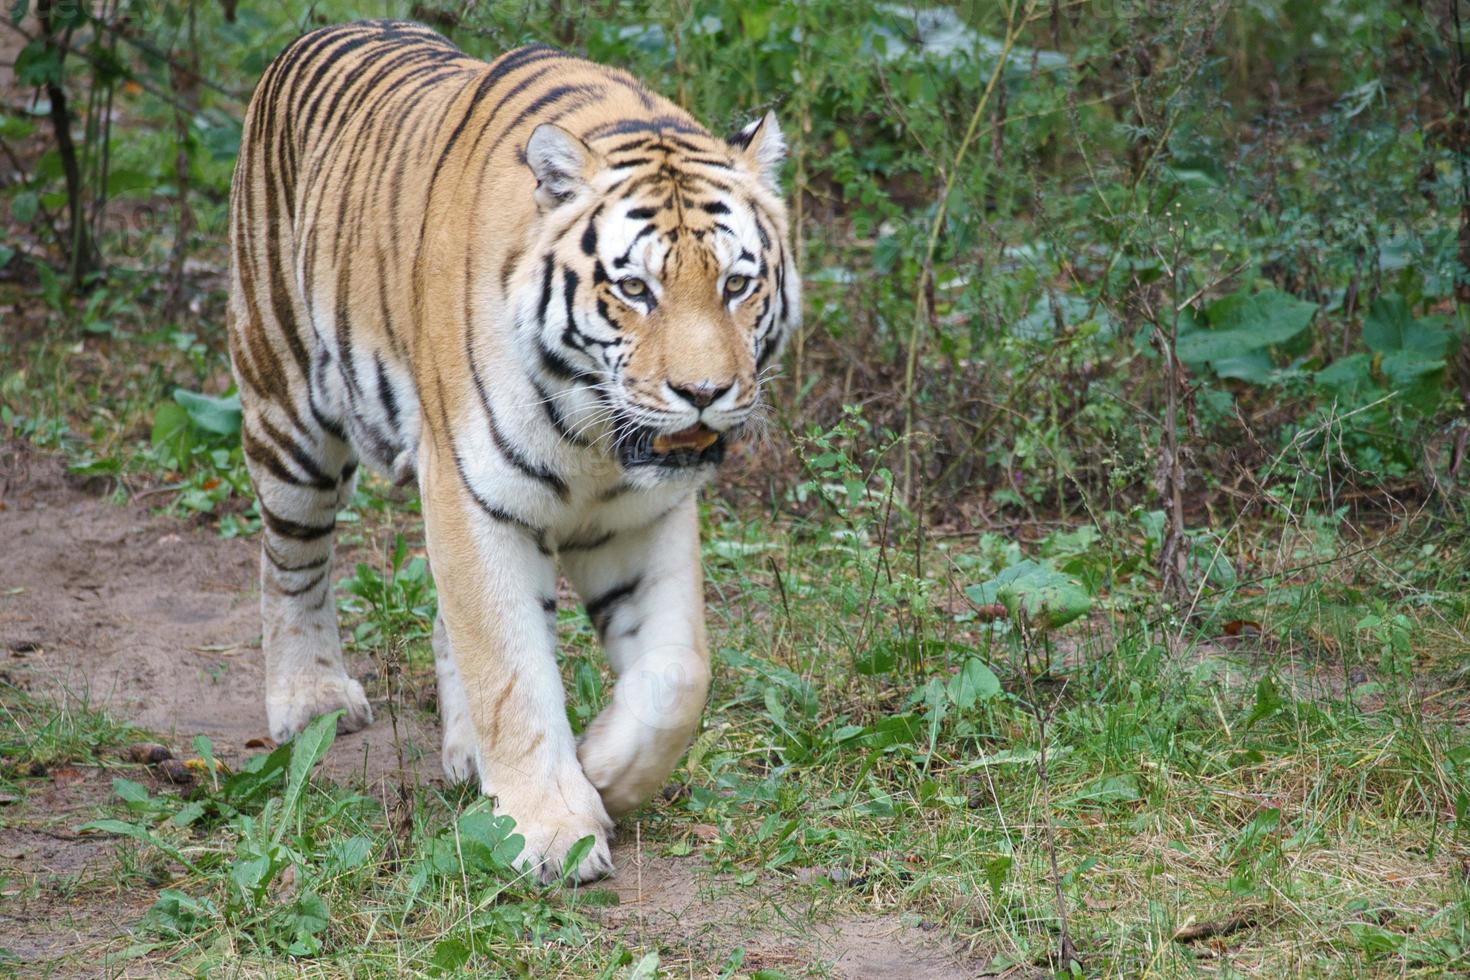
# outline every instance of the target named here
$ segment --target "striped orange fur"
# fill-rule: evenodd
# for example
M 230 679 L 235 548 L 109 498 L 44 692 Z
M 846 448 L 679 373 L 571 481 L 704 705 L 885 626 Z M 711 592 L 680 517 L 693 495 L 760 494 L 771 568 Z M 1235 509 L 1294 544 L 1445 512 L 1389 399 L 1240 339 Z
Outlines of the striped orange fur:
M 432 30 L 405 22 L 366 22 L 319 29 L 294 41 L 265 72 L 248 109 L 231 199 L 230 352 L 244 408 L 243 443 L 263 516 L 262 611 L 270 731 L 285 739 L 316 715 L 341 708 L 343 729 L 369 724 L 372 708 L 341 658 L 329 573 L 336 511 L 349 500 L 358 461 L 419 487 L 440 608 L 434 635 L 447 773 L 477 779 L 528 840 L 522 863 L 554 879 L 571 844 L 590 833 L 597 843 L 578 873 L 586 879 L 608 871 L 611 821 L 659 788 L 696 728 L 709 682 L 695 496 L 757 411 L 761 379 L 800 320 L 799 286 L 776 177 L 784 146 L 772 115 L 727 140 L 713 137 L 685 112 L 622 72 L 539 45 L 517 49 L 489 64 L 469 57 Z M 577 742 L 567 721 L 554 649 L 557 564 L 581 594 L 619 679 L 609 705 Z

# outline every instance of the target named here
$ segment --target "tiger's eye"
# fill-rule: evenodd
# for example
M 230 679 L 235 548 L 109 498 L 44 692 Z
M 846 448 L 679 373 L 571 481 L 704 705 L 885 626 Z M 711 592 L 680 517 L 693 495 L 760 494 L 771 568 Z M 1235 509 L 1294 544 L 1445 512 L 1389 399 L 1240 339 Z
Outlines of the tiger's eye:
M 644 295 L 647 291 L 647 285 L 643 280 L 633 277 L 621 279 L 618 283 L 619 288 L 625 296 L 632 297 L 639 297 Z
M 726 278 L 724 289 L 726 294 L 732 296 L 743 292 L 749 281 L 748 277 L 740 275 L 732 275 Z

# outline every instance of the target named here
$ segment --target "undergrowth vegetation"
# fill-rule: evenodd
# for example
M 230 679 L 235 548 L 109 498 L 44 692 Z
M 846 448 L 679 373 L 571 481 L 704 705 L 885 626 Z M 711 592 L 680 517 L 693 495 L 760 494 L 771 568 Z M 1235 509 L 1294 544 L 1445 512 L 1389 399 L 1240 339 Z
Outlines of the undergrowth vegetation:
M 705 505 L 705 556 L 717 674 L 705 725 L 671 787 L 621 833 L 649 853 L 697 861 L 703 884 L 812 924 L 883 912 L 954 941 L 972 972 L 1046 968 L 1067 975 L 1440 975 L 1470 969 L 1470 533 L 1470 422 L 1470 57 L 1456 1 L 895 3 L 869 0 L 306 4 L 12 3 L 0 120 L 0 424 L 8 439 L 63 454 L 79 485 L 182 515 L 226 537 L 257 532 L 223 342 L 224 210 L 244 99 L 272 55 L 305 27 L 357 16 L 414 16 L 486 58 L 526 40 L 546 40 L 629 69 L 724 132 L 775 106 L 792 147 L 785 175 L 807 287 L 806 324 L 773 385 L 771 433 L 739 460 Z M 193 791 L 148 786 L 107 748 L 141 736 L 91 709 L 42 702 L 0 686 L 0 793 L 25 800 L 47 765 L 118 766 L 115 797 L 88 826 L 118 839 L 122 884 L 155 889 L 157 901 L 107 955 L 201 973 L 235 962 L 266 973 L 305 963 L 339 974 L 820 976 L 828 963 L 761 962 L 735 936 L 688 938 L 606 924 L 607 888 L 538 889 L 509 870 L 516 837 L 475 795 L 412 779 L 386 795 L 310 776 L 333 739 L 328 722 L 230 772 L 201 739 Z M 346 511 L 338 599 L 354 649 L 375 664 L 374 699 L 406 715 L 432 713 L 434 589 L 412 496 L 367 479 Z M 600 709 L 611 683 L 584 615 L 560 610 L 569 718 L 579 732 Z

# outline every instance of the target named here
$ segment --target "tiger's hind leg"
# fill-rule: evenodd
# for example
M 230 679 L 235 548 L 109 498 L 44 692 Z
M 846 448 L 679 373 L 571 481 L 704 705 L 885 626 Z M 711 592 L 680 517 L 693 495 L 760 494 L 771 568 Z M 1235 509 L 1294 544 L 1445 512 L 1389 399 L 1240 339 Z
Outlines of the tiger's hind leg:
M 315 717 L 343 708 L 338 731 L 355 731 L 371 723 L 372 712 L 361 684 L 348 675 L 342 655 L 332 584 L 332 553 L 336 512 L 350 500 L 356 473 L 356 456 L 345 441 L 293 413 L 284 413 L 269 402 L 247 403 L 241 439 L 256 492 L 262 520 L 261 596 L 262 640 L 266 662 L 266 705 L 270 736 L 280 742 L 299 732 Z

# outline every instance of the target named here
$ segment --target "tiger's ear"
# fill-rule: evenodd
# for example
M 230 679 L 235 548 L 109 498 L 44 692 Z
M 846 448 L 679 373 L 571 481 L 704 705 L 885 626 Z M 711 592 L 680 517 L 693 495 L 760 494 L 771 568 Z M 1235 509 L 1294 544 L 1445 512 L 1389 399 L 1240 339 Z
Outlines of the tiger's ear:
M 545 123 L 536 127 L 525 146 L 526 161 L 537 181 L 535 196 L 538 204 L 544 210 L 550 209 L 570 198 L 596 173 L 601 161 L 597 153 L 577 136 L 555 124 Z
M 773 111 L 768 111 L 764 116 L 735 133 L 727 141 L 748 163 L 771 189 L 779 191 L 778 179 L 780 166 L 786 155 L 786 143 L 775 115 Z

